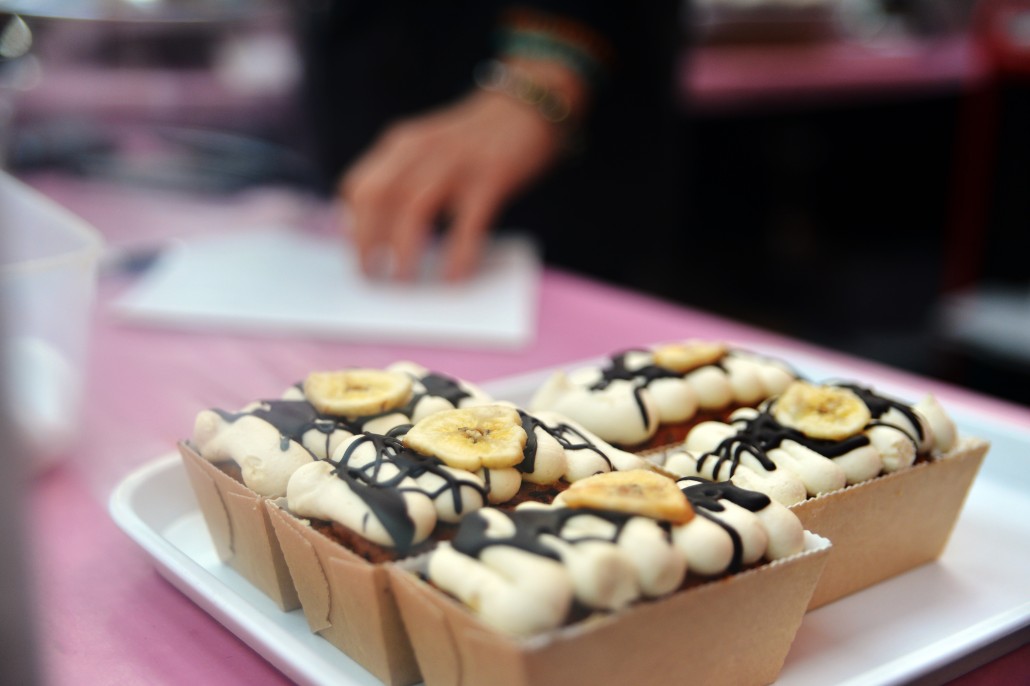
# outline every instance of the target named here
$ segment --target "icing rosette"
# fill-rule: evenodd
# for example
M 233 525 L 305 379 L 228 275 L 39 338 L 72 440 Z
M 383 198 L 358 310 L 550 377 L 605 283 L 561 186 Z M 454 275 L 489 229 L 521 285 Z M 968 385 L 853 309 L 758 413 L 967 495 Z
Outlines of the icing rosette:
M 659 461 L 664 469 L 676 475 L 694 475 L 719 480 L 728 480 L 765 493 L 787 505 L 911 466 L 919 457 L 940 457 L 956 446 L 956 426 L 931 395 L 912 405 L 854 384 L 838 383 L 818 385 L 796 380 L 780 395 L 763 404 L 760 409 L 742 408 L 731 414 L 728 422 L 706 421 L 692 428 L 681 447 L 667 452 Z
M 243 483 L 258 494 L 267 497 L 284 496 L 289 477 L 296 469 L 317 459 L 327 457 L 345 440 L 353 435 L 351 427 L 333 418 L 322 415 L 310 403 L 293 400 L 269 400 L 250 404 L 236 413 L 214 409 L 201 411 L 196 417 L 191 443 L 199 455 L 213 463 L 232 461 L 239 466 Z
M 783 391 L 797 375 L 785 364 L 719 343 L 696 340 L 689 340 L 622 352 L 602 364 L 553 374 L 530 400 L 530 410 L 553 410 L 573 419 L 605 440 L 624 446 L 638 446 L 653 438 L 661 426 L 687 422 L 703 411 L 714 411 L 737 405 L 752 405 Z
M 732 573 L 763 561 L 790 557 L 803 549 L 803 531 L 799 520 L 786 508 L 762 494 L 746 491 L 732 484 L 686 479 L 676 482 L 651 472 L 601 474 L 577 483 L 548 506 L 529 502 L 508 513 L 488 507 L 464 518 L 453 541 L 442 543 L 429 553 L 424 567 L 429 581 L 465 604 L 487 624 L 514 635 L 530 635 L 561 626 L 576 614 L 617 611 L 643 599 L 659 598 L 682 588 L 689 575 L 705 578 Z M 652 507 L 654 500 L 679 500 L 688 515 L 672 514 L 673 520 L 640 514 Z M 636 498 L 626 496 L 628 481 L 646 475 Z M 591 494 L 583 501 L 571 497 L 577 489 Z M 648 481 L 653 478 L 667 482 L 663 488 Z
M 357 434 L 341 442 L 328 460 L 306 463 L 295 470 L 286 490 L 287 507 L 296 516 L 333 521 L 371 541 L 402 555 L 429 537 L 438 522 L 452 523 L 490 503 L 506 503 L 518 494 L 523 484 L 574 482 L 589 475 L 623 469 L 647 469 L 650 465 L 641 457 L 616 449 L 572 422 L 551 413 L 533 415 L 506 404 L 475 405 L 436 412 L 413 425 L 398 426 L 386 434 Z
M 235 412 L 213 409 L 201 411 L 196 418 L 191 442 L 199 455 L 211 462 L 233 462 L 238 465 L 243 483 L 261 496 L 284 497 L 290 475 L 300 466 L 331 456 L 344 441 L 359 433 L 384 434 L 399 426 L 408 425 L 439 411 L 489 402 L 490 398 L 474 385 L 433 372 L 412 362 L 397 362 L 383 370 L 352 368 L 335 371 L 313 372 L 303 381 L 287 389 L 279 399 L 254 402 Z

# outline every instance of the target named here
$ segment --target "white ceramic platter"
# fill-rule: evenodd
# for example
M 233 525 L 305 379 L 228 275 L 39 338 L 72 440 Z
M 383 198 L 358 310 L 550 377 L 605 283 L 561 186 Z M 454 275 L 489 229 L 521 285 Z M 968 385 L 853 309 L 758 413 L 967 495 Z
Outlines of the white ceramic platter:
M 941 559 L 806 615 L 777 684 L 796 686 L 835 684 L 898 684 L 925 677 L 935 682 L 960 673 L 993 656 L 992 648 L 1026 635 L 1030 623 L 1030 428 L 995 421 L 972 408 L 950 407 L 962 432 L 991 439 L 992 447 Z M 110 498 L 110 511 L 117 524 L 151 556 L 160 573 L 191 599 L 295 681 L 306 684 L 362 685 L 380 682 L 324 640 L 310 633 L 300 610 L 284 614 L 239 575 L 218 560 L 177 454 L 159 458 L 125 478 Z M 549 372 L 540 372 L 483 385 L 493 396 L 523 402 Z M 781 354 L 809 378 L 859 378 L 841 367 L 785 351 Z M 915 401 L 923 391 L 862 375 L 862 382 Z

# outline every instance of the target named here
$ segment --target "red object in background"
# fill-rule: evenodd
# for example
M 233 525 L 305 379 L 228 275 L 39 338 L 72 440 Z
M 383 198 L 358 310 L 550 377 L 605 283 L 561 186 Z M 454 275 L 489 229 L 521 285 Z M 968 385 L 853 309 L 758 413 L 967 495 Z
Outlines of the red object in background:
M 1017 83 L 1021 84 L 1030 79 L 1030 0 L 982 0 L 977 6 L 971 21 L 971 34 L 987 70 L 987 77 L 970 89 L 962 107 L 958 126 L 950 226 L 946 246 L 944 278 L 941 289 L 946 292 L 955 291 L 974 286 L 981 276 L 999 140 L 999 127 L 1001 114 L 1000 93 L 1003 85 Z
M 999 77 L 1030 77 L 1030 0 L 986 0 L 978 6 L 974 21 L 974 27 Z

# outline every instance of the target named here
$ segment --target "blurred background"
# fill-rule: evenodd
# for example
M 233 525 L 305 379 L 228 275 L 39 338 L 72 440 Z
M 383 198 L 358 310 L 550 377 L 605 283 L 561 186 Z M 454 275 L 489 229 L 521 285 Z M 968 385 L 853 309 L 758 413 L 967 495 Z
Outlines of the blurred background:
M 680 269 L 663 268 L 645 278 L 625 278 L 621 285 L 1030 405 L 1030 0 L 697 0 L 682 5 L 680 56 L 675 63 L 677 150 L 688 171 L 674 192 L 683 218 L 663 230 L 686 238 Z M 317 197 L 325 183 L 312 159 L 313 142 L 300 91 L 305 66 L 298 24 L 325 3 L 314 0 L 0 0 L 0 131 L 5 168 L 13 175 L 43 188 L 56 177 L 202 195 L 218 202 L 269 185 Z

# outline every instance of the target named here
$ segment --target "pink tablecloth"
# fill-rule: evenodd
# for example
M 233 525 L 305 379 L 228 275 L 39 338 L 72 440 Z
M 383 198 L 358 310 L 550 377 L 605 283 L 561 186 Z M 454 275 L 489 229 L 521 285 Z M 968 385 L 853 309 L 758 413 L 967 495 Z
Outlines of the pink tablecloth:
M 101 284 L 89 370 L 88 391 L 81 439 L 62 465 L 35 479 L 30 492 L 32 541 L 38 594 L 40 646 L 51 681 L 56 684 L 268 684 L 286 681 L 276 670 L 157 575 L 146 557 L 108 518 L 105 502 L 112 487 L 135 467 L 173 449 L 175 442 L 189 433 L 195 412 L 207 406 L 233 407 L 284 388 L 312 369 L 354 365 L 379 366 L 404 357 L 477 382 L 594 356 L 653 341 L 696 336 L 731 340 L 753 347 L 775 345 L 806 352 L 819 352 L 805 345 L 694 310 L 661 302 L 555 271 L 547 271 L 540 289 L 539 335 L 533 344 L 520 352 L 442 349 L 414 346 L 331 343 L 306 340 L 184 333 L 124 326 L 114 319 L 106 304 L 127 284 L 123 277 L 107 277 Z M 75 187 L 49 182 L 43 188 L 117 239 L 152 214 L 166 217 L 176 209 L 166 197 L 136 206 L 128 213 L 113 212 L 102 193 L 75 193 Z M 1018 422 L 1030 425 L 1030 411 L 939 384 L 923 383 L 947 401 L 976 405 Z M 987 667 L 1008 675 L 1030 673 L 1026 649 Z M 856 368 L 885 373 L 884 369 L 856 360 L 844 360 Z M 967 677 L 964 683 L 984 683 L 997 672 Z

